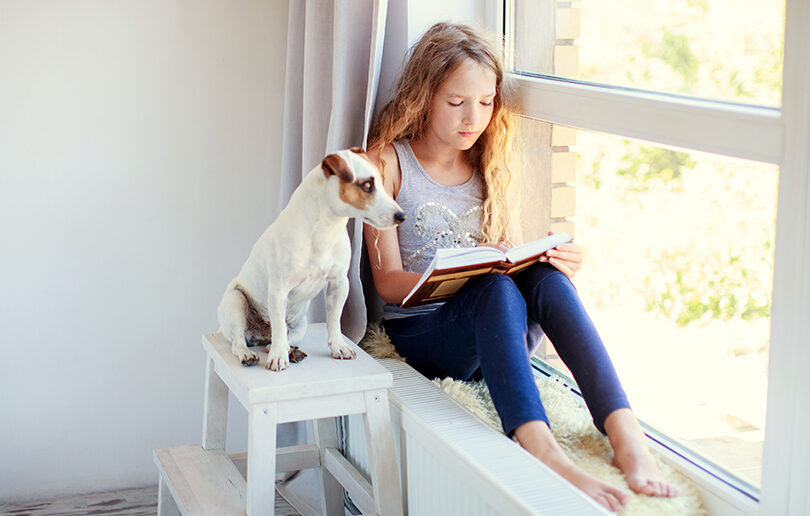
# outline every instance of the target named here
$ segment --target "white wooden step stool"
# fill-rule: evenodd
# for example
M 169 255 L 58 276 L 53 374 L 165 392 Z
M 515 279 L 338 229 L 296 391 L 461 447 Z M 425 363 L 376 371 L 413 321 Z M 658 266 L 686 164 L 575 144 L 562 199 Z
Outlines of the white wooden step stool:
M 293 363 L 281 373 L 265 369 L 267 355 L 263 347 L 252 348 L 261 358 L 259 366 L 244 367 L 231 352 L 230 343 L 220 334 L 203 334 L 203 345 L 207 355 L 202 445 L 155 450 L 155 460 L 160 471 L 160 492 L 158 514 L 221 514 L 274 515 L 275 473 L 317 467 L 323 489 L 321 512 L 329 516 L 344 516 L 343 487 L 362 512 L 394 516 L 402 516 L 402 499 L 393 442 L 387 390 L 392 384 L 392 374 L 346 338 L 357 354 L 353 360 L 332 359 L 327 342 L 326 324 L 310 324 L 304 339 L 297 345 L 308 355 L 301 363 Z M 334 417 L 364 413 L 371 478 L 370 484 L 340 453 Z M 249 413 L 246 482 L 240 482 L 241 476 L 225 451 L 229 390 Z M 280 423 L 311 420 L 316 443 L 276 450 L 276 425 Z

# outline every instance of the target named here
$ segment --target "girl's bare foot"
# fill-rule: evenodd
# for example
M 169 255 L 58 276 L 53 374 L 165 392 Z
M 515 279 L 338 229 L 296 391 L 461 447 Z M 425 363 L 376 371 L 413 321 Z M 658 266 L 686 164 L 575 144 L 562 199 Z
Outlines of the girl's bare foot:
M 514 433 L 521 446 L 567 480 L 580 489 L 597 502 L 609 510 L 616 511 L 620 510 L 630 499 L 630 494 L 592 476 L 581 469 L 564 453 L 554 438 L 545 422 L 539 421 L 532 421 L 519 426 Z
M 555 471 L 584 492 L 604 507 L 614 512 L 620 510 L 630 499 L 630 493 L 613 486 L 588 474 L 573 463 L 562 450 L 558 448 L 560 456 L 554 451 L 546 454 L 541 460 Z
M 620 409 L 611 413 L 605 421 L 605 428 L 614 451 L 613 465 L 617 467 L 624 473 L 626 481 L 631 490 L 637 493 L 650 496 L 665 497 L 673 497 L 678 495 L 677 488 L 665 481 L 655 461 L 650 453 L 645 437 L 638 422 L 630 409 Z

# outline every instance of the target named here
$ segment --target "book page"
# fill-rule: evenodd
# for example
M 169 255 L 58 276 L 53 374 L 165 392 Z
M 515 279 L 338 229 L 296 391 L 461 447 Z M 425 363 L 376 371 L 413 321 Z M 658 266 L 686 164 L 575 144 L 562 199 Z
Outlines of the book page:
M 500 261 L 505 259 L 506 255 L 501 251 L 497 249 L 489 247 L 472 247 L 470 248 L 461 248 L 437 249 L 435 258 L 436 262 L 436 269 L 441 270 L 469 265 L 473 265 Z

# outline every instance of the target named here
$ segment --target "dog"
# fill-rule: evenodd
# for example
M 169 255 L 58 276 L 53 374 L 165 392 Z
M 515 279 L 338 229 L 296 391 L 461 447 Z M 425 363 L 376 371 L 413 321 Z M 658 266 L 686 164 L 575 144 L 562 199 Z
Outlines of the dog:
M 228 284 L 217 311 L 220 331 L 231 343 L 231 351 L 246 366 L 257 364 L 260 357 L 246 346 L 248 342 L 270 343 L 265 347 L 268 353 L 267 368 L 279 372 L 289 366 L 291 351 L 306 333 L 308 308 L 311 300 L 326 287 L 326 300 L 328 343 L 333 358 L 352 359 L 356 353 L 345 343 L 340 330 L 340 318 L 349 290 L 348 271 L 351 254 L 350 241 L 346 227 L 349 218 L 355 217 L 379 229 L 394 227 L 405 220 L 405 213 L 383 188 L 381 174 L 360 147 L 353 147 L 327 156 L 307 174 L 275 221 L 269 226 L 256 243 L 238 275 Z

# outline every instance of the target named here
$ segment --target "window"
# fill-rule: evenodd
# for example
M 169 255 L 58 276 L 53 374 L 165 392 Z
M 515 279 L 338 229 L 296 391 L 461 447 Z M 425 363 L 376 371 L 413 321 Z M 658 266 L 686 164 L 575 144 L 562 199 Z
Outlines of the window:
M 648 424 L 733 475 L 738 483 L 756 492 L 760 484 L 766 405 L 770 303 L 778 169 L 774 165 L 661 147 L 594 132 L 575 131 L 565 146 L 553 146 L 553 153 L 564 157 L 553 162 L 556 175 L 573 179 L 566 183 L 555 183 L 553 188 L 573 188 L 576 208 L 571 211 L 575 237 L 585 244 L 585 265 L 574 282 L 606 345 L 637 414 Z M 570 376 L 549 342 L 538 350 L 538 357 Z M 532 120 L 523 123 L 544 125 L 549 132 L 549 124 Z
M 621 0 L 609 2 L 559 2 L 548 0 L 516 0 L 513 5 L 514 19 L 523 21 L 513 25 L 514 69 L 520 73 L 550 75 L 591 82 L 727 101 L 778 107 L 781 98 L 782 56 L 784 2 L 748 0 Z M 552 45 L 536 45 L 539 30 Z
M 729 471 L 727 480 L 758 498 L 762 477 L 756 463 L 762 458 L 767 389 L 785 394 L 801 380 L 798 371 L 772 380 L 767 378 L 771 334 L 771 295 L 781 282 L 772 280 L 776 240 L 776 196 L 786 160 L 807 167 L 790 149 L 800 153 L 804 140 L 786 146 L 784 127 L 782 72 L 785 8 L 784 2 L 693 0 L 681 2 L 570 2 L 506 0 L 502 10 L 508 61 L 518 88 L 521 114 L 534 120 L 523 125 L 546 125 L 548 165 L 574 167 L 575 177 L 553 182 L 549 203 L 571 195 L 553 195 L 575 189 L 576 210 L 551 216 L 553 226 L 571 225 L 592 254 L 576 282 L 609 347 L 626 388 L 641 418 Z M 670 382 L 691 393 L 689 413 L 704 420 L 687 429 L 643 399 L 652 386 Z M 662 352 L 638 366 L 627 360 L 641 353 L 610 316 L 621 288 L 629 291 L 621 303 L 635 303 L 633 319 Z M 802 235 L 806 225 L 800 196 L 787 209 L 781 193 L 779 211 L 789 211 L 796 219 L 780 223 L 785 234 Z M 785 298 L 800 299 L 801 287 L 782 283 Z M 810 12 L 793 22 L 795 34 L 805 33 Z M 788 457 L 785 445 L 771 439 L 772 456 Z M 799 348 L 800 339 L 792 339 L 786 326 L 782 330 L 792 354 Z M 794 105 L 806 95 L 805 84 L 796 84 Z M 807 50 L 785 44 L 786 57 L 793 48 L 799 62 Z M 780 420 L 792 420 L 782 402 L 776 411 Z M 782 369 L 789 365 L 787 350 L 776 355 Z M 805 168 L 793 170 L 789 181 L 798 181 Z M 554 133 L 566 134 L 565 143 L 554 142 Z M 790 309 L 784 310 L 785 321 L 798 318 Z M 786 492 L 771 479 L 771 492 Z M 781 425 L 772 432 L 791 433 Z M 782 507 L 776 497 L 769 507 Z M 658 229 L 642 229 L 642 222 Z M 631 238 L 642 233 L 642 243 Z M 553 362 L 553 349 L 545 354 Z M 617 338 L 625 348 L 614 347 Z

